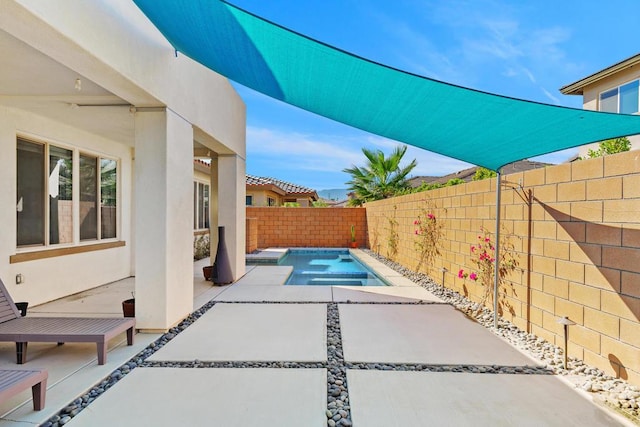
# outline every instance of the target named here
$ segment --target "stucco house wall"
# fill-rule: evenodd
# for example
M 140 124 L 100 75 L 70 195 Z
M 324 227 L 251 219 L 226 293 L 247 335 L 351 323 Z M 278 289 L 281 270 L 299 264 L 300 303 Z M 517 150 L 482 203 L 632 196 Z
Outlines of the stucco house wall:
M 193 158 L 196 151 L 216 158 L 216 178 L 226 197 L 212 217 L 225 227 L 234 277 L 244 274 L 245 225 L 244 220 L 245 105 L 226 79 L 176 52 L 131 0 L 111 0 L 48 2 L 33 0 L 5 0 L 0 3 L 0 43 L 4 54 L 0 71 L 0 158 L 4 160 L 0 173 L 0 276 L 15 300 L 25 300 L 35 305 L 133 275 L 135 274 L 138 324 L 141 329 L 165 330 L 192 311 L 193 180 L 209 182 L 210 178 L 194 171 Z M 76 218 L 74 243 L 44 247 L 17 247 L 16 223 L 17 137 L 71 149 L 75 157 L 84 152 L 117 160 L 118 172 L 117 239 L 80 243 Z M 24 281 L 16 284 L 18 273 Z M 74 209 L 81 209 L 76 198 Z
M 270 190 L 251 190 L 247 189 L 246 195 L 252 197 L 252 206 L 257 207 L 265 207 L 269 206 L 269 198 L 273 199 L 275 202 L 273 206 L 281 206 L 283 203 L 282 195 Z
M 0 276 L 15 300 L 24 300 L 34 304 L 48 301 L 120 279 L 131 275 L 131 235 L 132 159 L 129 147 L 70 126 L 17 109 L 0 107 L 0 155 L 5 161 L 5 167 L 0 168 L 0 181 L 3 187 L 0 193 L 0 224 L 2 235 L 0 242 Z M 120 171 L 120 203 L 119 240 L 124 246 L 72 255 L 59 256 L 22 262 L 12 262 L 11 257 L 17 254 L 28 254 L 32 248 L 19 251 L 16 246 L 16 135 L 39 141 L 60 143 L 84 152 L 101 153 L 118 159 Z M 23 284 L 17 285 L 15 279 L 18 274 L 22 274 Z
M 560 89 L 563 94 L 570 95 L 578 95 L 583 97 L 583 108 L 587 110 L 598 111 L 600 110 L 599 102 L 600 94 L 614 88 L 629 82 L 640 79 L 640 55 L 637 55 L 621 62 L 599 71 L 581 80 L 566 86 Z M 587 156 L 589 150 L 598 150 L 598 142 L 580 147 L 578 155 L 584 158 Z M 628 136 L 634 150 L 640 148 L 640 135 Z

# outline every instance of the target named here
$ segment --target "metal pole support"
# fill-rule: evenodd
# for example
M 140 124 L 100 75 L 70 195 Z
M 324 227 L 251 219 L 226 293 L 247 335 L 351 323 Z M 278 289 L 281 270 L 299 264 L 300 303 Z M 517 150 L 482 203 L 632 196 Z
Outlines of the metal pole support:
M 496 188 L 496 228 L 495 249 L 494 272 L 494 302 L 493 306 L 494 314 L 494 328 L 498 330 L 498 290 L 499 286 L 500 248 L 500 221 L 501 217 L 500 213 L 501 199 L 501 174 L 499 170 L 497 173 Z

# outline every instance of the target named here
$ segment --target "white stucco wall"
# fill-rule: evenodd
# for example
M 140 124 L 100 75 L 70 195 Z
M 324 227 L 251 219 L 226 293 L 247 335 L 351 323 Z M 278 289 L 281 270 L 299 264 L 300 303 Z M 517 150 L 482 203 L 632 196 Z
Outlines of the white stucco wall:
M 205 184 L 210 185 L 210 177 L 208 173 L 205 173 L 201 171 L 197 170 L 194 169 L 194 181 Z
M 0 276 L 15 300 L 26 300 L 34 305 L 131 276 L 131 247 L 130 243 L 131 229 L 131 193 L 132 167 L 129 147 L 25 111 L 0 106 L 0 156 L 3 166 L 0 171 Z M 9 260 L 11 255 L 44 249 L 40 247 L 17 250 L 16 223 L 16 135 L 80 150 L 85 152 L 118 159 L 120 185 L 118 189 L 121 195 L 119 199 L 120 219 L 118 227 L 120 239 L 127 244 L 122 247 L 10 264 Z M 20 285 L 15 284 L 15 276 L 19 273 L 24 275 L 24 283 Z M 91 241 L 84 244 L 97 243 Z
M 136 307 L 137 327 L 144 329 L 165 329 L 173 326 L 176 320 L 185 317 L 193 310 L 193 177 L 192 148 L 189 144 L 193 138 L 193 132 L 190 124 L 171 111 L 136 113 L 136 186 L 148 190 L 138 193 L 135 201 L 137 216 L 135 220 L 138 252 L 136 259 Z
M 244 160 L 237 156 L 220 156 L 218 160 L 219 179 L 220 183 L 230 183 L 226 185 L 218 185 L 218 197 L 220 201 L 233 200 L 242 200 L 242 204 L 219 203 L 219 225 L 225 227 L 225 239 L 231 266 L 233 277 L 237 279 L 245 274 L 245 246 L 232 242 L 246 242 L 246 207 L 245 203 L 246 187 L 246 170 Z
M 83 130 L 80 121 L 74 124 L 9 107 L 0 107 L 0 156 L 4 167 L 0 169 L 0 275 L 14 298 L 27 300 L 34 305 L 136 274 L 134 263 L 144 265 L 138 258 L 144 242 L 134 242 L 136 213 L 133 175 L 141 160 L 133 148 L 137 143 L 132 135 L 128 141 L 115 140 Z M 225 214 L 234 240 L 226 240 L 235 247 L 235 273 L 244 273 L 244 219 L 245 105 L 228 81 L 183 55 L 175 55 L 171 46 L 130 0 L 75 0 L 53 1 L 29 0 L 0 0 L 0 29 L 72 71 L 71 85 L 77 76 L 88 80 L 137 108 L 138 114 L 148 114 L 146 107 L 160 107 L 179 119 L 192 137 L 180 139 L 184 149 L 176 162 L 188 162 L 177 167 L 190 185 L 179 186 L 182 193 L 170 195 L 192 207 L 193 166 L 190 155 L 194 138 L 213 152 L 233 158 L 232 173 L 223 175 L 234 182 L 221 181 L 221 185 L 233 188 L 225 202 Z M 9 264 L 10 255 L 30 250 L 16 248 L 16 135 L 31 135 L 44 142 L 52 142 L 120 159 L 120 240 L 127 242 L 124 247 Z M 187 310 L 190 294 L 166 288 L 165 301 L 179 299 L 176 307 L 165 307 L 162 322 L 147 327 L 161 329 L 176 322 Z M 191 280 L 191 252 L 184 250 L 177 267 L 167 272 L 164 286 L 171 283 L 177 273 L 183 282 Z M 184 241 L 191 249 L 193 213 L 191 208 L 184 216 L 175 218 L 187 232 Z M 25 284 L 15 286 L 15 276 L 18 272 L 24 275 Z M 153 323 L 154 314 L 146 319 Z

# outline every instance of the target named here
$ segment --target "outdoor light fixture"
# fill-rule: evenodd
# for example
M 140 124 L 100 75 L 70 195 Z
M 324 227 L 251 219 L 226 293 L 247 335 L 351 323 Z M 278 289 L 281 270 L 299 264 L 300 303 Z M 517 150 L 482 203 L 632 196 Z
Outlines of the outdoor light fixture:
M 442 273 L 442 286 L 444 286 L 445 282 L 445 275 L 448 270 L 446 267 L 442 267 L 440 270 Z
M 74 87 L 76 91 L 81 91 L 82 89 L 82 82 L 80 78 L 77 78 L 75 81 L 75 85 Z
M 564 333 L 564 368 L 568 370 L 568 327 L 576 324 L 577 323 L 571 320 L 566 316 L 564 316 L 556 321 L 558 323 L 563 325 Z

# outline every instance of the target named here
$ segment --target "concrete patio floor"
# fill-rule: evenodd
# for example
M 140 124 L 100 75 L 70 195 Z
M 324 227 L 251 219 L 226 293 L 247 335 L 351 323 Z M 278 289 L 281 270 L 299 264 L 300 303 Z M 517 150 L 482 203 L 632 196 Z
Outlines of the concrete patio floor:
M 38 425 L 57 413 L 75 399 L 99 382 L 158 338 L 161 334 L 144 334 L 136 333 L 133 346 L 127 346 L 125 333 L 109 342 L 106 365 L 97 365 L 96 344 L 70 343 L 61 346 L 51 343 L 30 343 L 28 347 L 28 358 L 24 368 L 45 368 L 49 374 L 45 408 L 41 411 L 33 412 L 30 389 L 0 404 L 0 426 L 17 426 Z M 55 316 L 122 317 L 122 301 L 131 297 L 135 286 L 134 277 L 119 281 L 28 309 L 28 316 Z M 230 286 L 214 286 L 203 279 L 202 266 L 208 263 L 208 258 L 195 263 L 193 272 L 194 292 L 194 310 L 206 303 Z M 15 345 L 11 343 L 0 343 L 0 368 L 16 369 Z
M 70 426 L 206 425 L 235 426 L 327 426 L 327 374 L 336 367 L 328 363 L 330 321 L 338 323 L 341 333 L 341 369 L 345 370 L 352 424 L 356 426 L 494 426 L 606 426 L 631 425 L 628 421 L 592 403 L 584 393 L 572 389 L 560 379 L 547 373 L 534 361 L 433 295 L 389 269 L 376 265 L 397 286 L 362 288 L 338 286 L 282 286 L 290 271 L 287 267 L 248 266 L 246 275 L 233 285 L 213 287 L 202 279 L 201 262 L 194 264 L 194 310 L 212 300 L 216 303 L 190 326 L 147 359 L 150 365 L 136 368 L 66 424 Z M 0 425 L 25 426 L 44 422 L 159 336 L 154 334 L 137 334 L 135 347 L 126 347 L 124 337 L 110 348 L 107 365 L 97 366 L 94 345 L 30 345 L 28 366 L 47 368 L 50 373 L 46 409 L 37 413 L 32 410 L 29 393 L 24 393 L 1 406 Z M 121 315 L 118 307 L 133 285 L 132 278 L 32 309 L 29 314 L 63 315 L 84 313 Z M 13 344 L 0 346 L 0 366 L 15 366 Z M 406 370 L 407 364 L 433 368 L 454 367 L 448 371 Z M 336 307 L 340 320 L 329 318 L 329 307 Z M 499 367 L 515 370 L 511 373 L 495 373 Z

